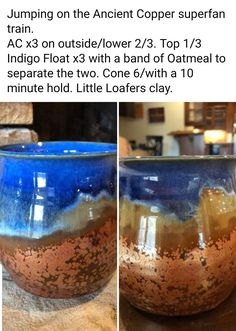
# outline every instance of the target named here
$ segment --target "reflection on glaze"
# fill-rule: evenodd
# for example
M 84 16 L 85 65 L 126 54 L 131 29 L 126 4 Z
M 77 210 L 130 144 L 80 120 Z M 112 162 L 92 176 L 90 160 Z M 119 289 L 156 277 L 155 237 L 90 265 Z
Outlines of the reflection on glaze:
M 106 192 L 102 192 L 95 198 L 88 195 L 80 194 L 74 203 L 62 209 L 56 209 L 54 204 L 48 209 L 48 195 L 45 199 L 42 195 L 36 194 L 30 204 L 24 203 L 20 199 L 21 207 L 21 211 L 15 209 L 11 199 L 9 199 L 9 193 L 6 200 L 4 196 L 0 197 L 0 203 L 4 204 L 5 208 L 3 210 L 0 206 L 0 236 L 14 236 L 16 233 L 18 237 L 26 237 L 38 239 L 61 230 L 72 232 L 77 230 L 81 231 L 88 226 L 92 227 L 99 215 L 103 213 L 103 210 L 114 204 L 114 200 Z

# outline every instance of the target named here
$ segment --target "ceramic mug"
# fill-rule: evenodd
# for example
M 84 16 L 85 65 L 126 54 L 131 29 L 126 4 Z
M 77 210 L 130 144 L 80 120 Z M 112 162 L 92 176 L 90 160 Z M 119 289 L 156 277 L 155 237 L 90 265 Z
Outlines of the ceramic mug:
M 120 282 L 121 293 L 135 306 L 149 312 L 165 315 L 188 315 L 212 309 L 228 297 L 236 283 L 236 157 L 227 157 L 151 157 L 127 158 L 121 159 L 120 168 Z
M 108 281 L 116 267 L 116 145 L 90 142 L 46 142 L 42 143 L 21 145 L 11 145 L 0 148 L 0 254 L 2 263 L 18 285 L 27 291 L 40 296 L 55 298 L 66 298 L 92 292 L 100 288 Z

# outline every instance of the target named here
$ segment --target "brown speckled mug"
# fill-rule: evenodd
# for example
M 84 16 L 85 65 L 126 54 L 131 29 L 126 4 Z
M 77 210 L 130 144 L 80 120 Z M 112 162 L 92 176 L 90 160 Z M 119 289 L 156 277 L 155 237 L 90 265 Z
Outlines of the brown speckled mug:
M 157 314 L 173 316 L 194 314 L 212 309 L 218 305 L 229 296 L 236 283 L 236 157 L 170 157 L 152 158 L 121 158 L 120 168 L 120 291 L 135 307 Z

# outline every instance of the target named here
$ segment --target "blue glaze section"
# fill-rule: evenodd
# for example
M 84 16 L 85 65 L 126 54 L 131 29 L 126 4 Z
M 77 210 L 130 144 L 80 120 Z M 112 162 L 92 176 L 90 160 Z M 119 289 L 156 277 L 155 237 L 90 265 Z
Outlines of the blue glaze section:
M 214 159 L 202 158 L 162 160 L 158 159 L 153 160 L 145 159 L 139 159 L 127 160 L 123 159 L 120 163 L 120 196 L 136 203 L 143 204 L 149 206 L 155 206 L 166 215 L 175 215 L 181 222 L 189 219 L 195 214 L 203 188 L 218 188 L 223 190 L 229 194 L 235 194 L 236 188 L 235 173 L 236 175 L 236 159 L 228 159 L 224 158 Z
M 86 143 L 71 142 L 44 143 L 39 146 L 36 144 L 24 145 L 24 148 L 20 145 L 5 147 L 0 150 L 0 235 L 13 235 L 28 236 L 34 238 L 38 238 L 59 229 L 63 229 L 63 224 L 60 224 L 61 215 L 74 209 L 79 204 L 86 199 L 95 201 L 99 198 L 115 199 L 116 190 L 115 186 L 116 178 L 116 146 L 112 144 Z M 66 157 L 66 151 L 70 151 Z

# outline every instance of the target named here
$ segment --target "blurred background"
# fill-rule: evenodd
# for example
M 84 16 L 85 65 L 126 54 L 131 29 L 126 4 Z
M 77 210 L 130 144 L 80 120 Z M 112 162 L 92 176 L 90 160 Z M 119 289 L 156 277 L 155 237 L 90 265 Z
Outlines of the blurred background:
M 119 103 L 120 130 L 122 155 L 162 155 L 167 156 L 190 155 L 221 155 L 236 154 L 236 103 L 230 102 L 176 102 L 160 103 Z
M 41 141 L 75 140 L 86 141 L 96 141 L 116 143 L 117 139 L 117 103 L 0 103 L 0 145 L 19 143 L 25 143 Z

